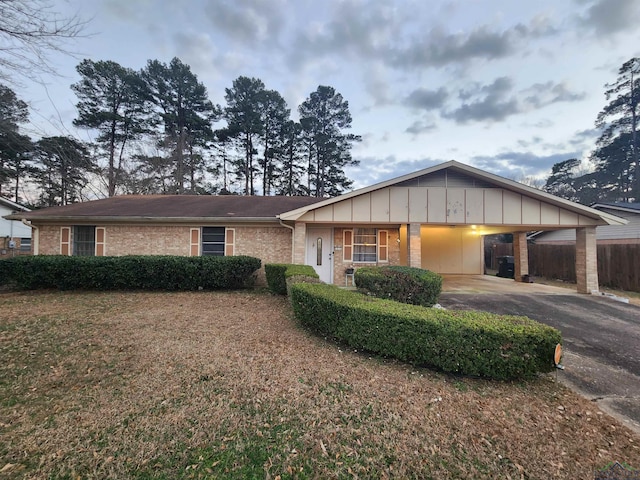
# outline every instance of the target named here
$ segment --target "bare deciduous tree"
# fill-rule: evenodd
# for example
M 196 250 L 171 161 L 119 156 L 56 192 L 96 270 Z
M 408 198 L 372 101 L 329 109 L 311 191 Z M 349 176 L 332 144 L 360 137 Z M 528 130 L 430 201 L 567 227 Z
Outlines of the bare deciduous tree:
M 69 54 L 68 45 L 69 40 L 81 36 L 87 22 L 76 15 L 66 16 L 58 12 L 54 2 L 50 0 L 0 0 L 0 80 L 8 83 L 20 84 L 19 77 L 35 78 L 42 73 L 56 73 L 49 60 L 49 55 L 53 52 Z

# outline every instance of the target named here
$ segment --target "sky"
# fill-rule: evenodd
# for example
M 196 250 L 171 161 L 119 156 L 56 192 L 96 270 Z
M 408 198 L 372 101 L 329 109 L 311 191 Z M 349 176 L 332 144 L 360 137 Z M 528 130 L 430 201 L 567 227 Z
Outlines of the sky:
M 615 81 L 621 64 L 640 53 L 640 0 L 404 0 L 170 0 L 50 0 L 58 12 L 89 19 L 83 35 L 67 45 L 73 56 L 51 55 L 48 59 L 59 75 L 41 77 L 39 84 L 28 81 L 13 89 L 32 107 L 30 132 L 33 136 L 70 134 L 89 141 L 90 132 L 73 128 L 76 98 L 69 86 L 80 79 L 74 68 L 83 59 L 114 61 L 139 71 L 152 58 L 167 63 L 176 56 L 188 65 L 206 87 L 211 101 L 224 106 L 224 93 L 238 76 L 255 77 L 283 95 L 297 120 L 297 107 L 320 85 L 330 85 L 348 101 L 353 120 L 350 132 L 363 137 L 351 152 L 360 164 L 345 171 L 356 189 L 453 159 L 517 181 L 546 178 L 555 163 L 572 158 L 588 159 L 598 135 L 593 122 L 606 103 L 605 84 Z

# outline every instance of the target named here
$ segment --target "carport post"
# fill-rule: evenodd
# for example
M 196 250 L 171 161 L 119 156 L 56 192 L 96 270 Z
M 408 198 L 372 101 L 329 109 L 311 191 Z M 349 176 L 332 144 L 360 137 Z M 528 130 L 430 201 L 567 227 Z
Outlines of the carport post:
M 599 291 L 597 263 L 596 227 L 591 226 L 589 227 L 576 228 L 576 275 L 577 289 L 578 293 L 590 293 Z
M 527 243 L 526 232 L 515 232 L 513 235 L 513 244 L 514 266 L 514 278 L 516 282 L 523 282 L 523 276 L 529 274 L 528 261 L 528 247 Z
M 409 239 L 408 243 L 409 249 L 409 266 L 418 268 L 422 268 L 421 257 L 421 224 L 417 223 L 411 223 L 408 227 L 409 232 L 408 233 Z

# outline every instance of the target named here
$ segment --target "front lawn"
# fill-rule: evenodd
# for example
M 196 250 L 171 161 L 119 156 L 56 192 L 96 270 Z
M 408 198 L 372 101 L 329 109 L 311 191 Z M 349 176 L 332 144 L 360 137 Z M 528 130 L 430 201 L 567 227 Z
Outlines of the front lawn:
M 595 470 L 616 460 L 640 468 L 640 438 L 588 402 L 553 381 L 553 374 L 530 382 L 503 383 L 450 376 L 351 351 L 312 335 L 295 324 L 286 298 L 258 292 L 136 293 L 38 292 L 0 293 L 0 478 L 282 478 L 593 478 Z

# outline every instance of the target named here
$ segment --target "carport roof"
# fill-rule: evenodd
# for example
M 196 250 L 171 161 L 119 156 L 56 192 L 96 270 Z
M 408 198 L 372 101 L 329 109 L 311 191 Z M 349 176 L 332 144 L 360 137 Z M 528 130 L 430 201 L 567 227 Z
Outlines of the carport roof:
M 313 210 L 388 187 L 395 186 L 404 182 L 447 169 L 463 173 L 493 186 L 521 194 L 584 216 L 598 220 L 609 225 L 623 225 L 629 222 L 625 219 L 573 202 L 494 174 L 452 160 L 447 162 L 392 179 L 332 198 L 311 204 L 302 206 L 296 209 L 283 213 L 278 217 L 282 220 L 294 221 Z

